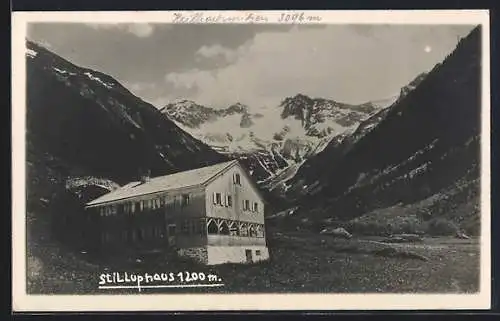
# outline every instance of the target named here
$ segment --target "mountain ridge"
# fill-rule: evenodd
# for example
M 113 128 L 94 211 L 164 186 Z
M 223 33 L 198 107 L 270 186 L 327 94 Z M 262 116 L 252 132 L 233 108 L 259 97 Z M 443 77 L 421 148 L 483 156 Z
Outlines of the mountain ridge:
M 302 214 L 311 218 L 330 217 L 341 219 L 353 218 L 376 209 L 402 204 L 412 204 L 433 195 L 450 194 L 447 190 L 457 190 L 462 177 L 466 177 L 468 196 L 460 201 L 465 204 L 478 202 L 479 148 L 479 118 L 481 105 L 480 94 L 480 30 L 479 26 L 459 42 L 455 50 L 423 77 L 415 88 L 389 108 L 379 123 L 344 153 L 339 152 L 339 144 L 330 143 L 317 158 L 308 160 L 311 166 L 303 165 L 304 172 L 295 177 L 295 189 Z M 462 213 L 457 222 L 480 214 L 474 212 Z M 343 155 L 332 163 L 336 153 Z M 307 183 L 299 180 L 316 177 Z M 446 206 L 444 201 L 435 206 Z
M 43 153 L 47 152 L 77 166 L 81 165 L 93 174 L 102 175 L 122 182 L 133 178 L 140 169 L 150 169 L 153 175 L 160 174 L 226 159 L 226 157 L 215 152 L 208 146 L 183 131 L 154 107 L 133 94 L 111 76 L 88 68 L 80 67 L 53 53 L 49 50 L 27 39 L 27 137 L 29 144 Z M 186 160 L 181 154 L 192 155 Z
M 357 124 L 382 108 L 376 104 L 366 103 L 359 105 L 352 105 L 321 98 L 312 98 L 301 93 L 283 99 L 278 106 L 264 108 L 253 111 L 247 106 L 240 103 L 232 104 L 225 108 L 214 108 L 201 105 L 191 100 L 184 99 L 164 106 L 160 110 L 185 131 L 209 145 L 216 150 L 231 157 L 241 159 L 254 174 L 257 181 L 262 182 L 270 179 L 290 166 L 303 162 L 307 158 L 321 151 L 333 137 L 348 130 L 354 130 Z

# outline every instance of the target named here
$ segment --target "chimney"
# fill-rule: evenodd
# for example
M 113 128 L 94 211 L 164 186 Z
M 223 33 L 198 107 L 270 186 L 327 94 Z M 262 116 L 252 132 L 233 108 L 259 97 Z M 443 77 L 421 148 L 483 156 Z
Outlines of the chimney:
M 146 171 L 141 171 L 140 178 L 141 183 L 146 183 L 150 181 L 150 170 L 144 170 Z

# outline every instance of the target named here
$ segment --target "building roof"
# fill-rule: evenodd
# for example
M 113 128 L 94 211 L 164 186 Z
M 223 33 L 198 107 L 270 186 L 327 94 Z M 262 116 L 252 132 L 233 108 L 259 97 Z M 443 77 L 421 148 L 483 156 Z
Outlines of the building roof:
M 201 186 L 222 171 L 237 163 L 237 160 L 233 160 L 206 167 L 185 171 L 163 176 L 155 177 L 144 183 L 137 181 L 129 183 L 115 190 L 87 203 L 86 206 L 93 206 L 104 203 L 130 198 L 143 195 L 169 191 L 189 187 Z

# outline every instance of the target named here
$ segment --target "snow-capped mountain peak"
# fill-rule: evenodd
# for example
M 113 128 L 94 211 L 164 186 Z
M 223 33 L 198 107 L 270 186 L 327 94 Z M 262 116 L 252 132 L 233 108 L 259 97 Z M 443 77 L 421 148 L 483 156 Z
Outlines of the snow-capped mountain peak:
M 292 97 L 285 98 L 278 106 L 262 108 L 257 111 L 241 103 L 236 103 L 224 108 L 214 108 L 201 105 L 189 100 L 181 100 L 167 105 L 160 110 L 185 130 L 195 137 L 208 144 L 218 151 L 227 154 L 239 156 L 245 155 L 248 162 L 253 161 L 255 166 L 249 165 L 254 173 L 259 174 L 258 180 L 266 179 L 285 167 L 301 162 L 305 159 L 321 151 L 333 137 L 340 134 L 353 131 L 360 122 L 369 117 L 379 109 L 374 105 L 365 104 L 361 105 L 351 105 L 321 98 L 312 98 L 303 94 L 298 94 Z M 262 166 L 261 171 L 255 169 Z

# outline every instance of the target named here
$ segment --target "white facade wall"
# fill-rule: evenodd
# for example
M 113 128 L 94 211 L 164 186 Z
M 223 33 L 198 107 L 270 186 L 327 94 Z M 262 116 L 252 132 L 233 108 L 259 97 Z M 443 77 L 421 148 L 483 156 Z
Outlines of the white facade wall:
M 269 259 L 269 252 L 267 246 L 254 246 L 251 245 L 247 246 L 208 246 L 207 251 L 208 265 L 214 265 L 228 263 L 252 263 L 267 260 Z M 251 261 L 247 261 L 247 251 L 251 251 Z M 260 251 L 260 255 L 257 255 L 258 251 Z

